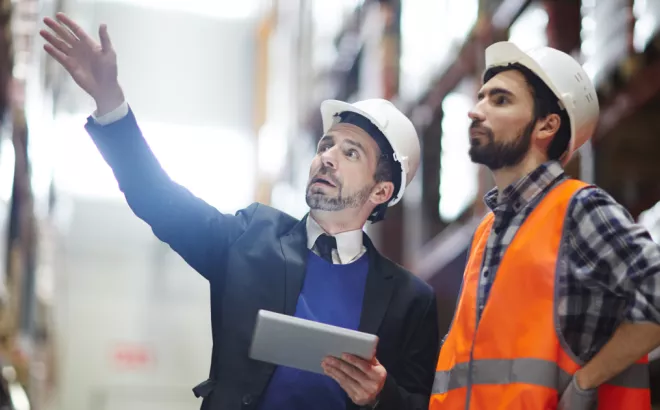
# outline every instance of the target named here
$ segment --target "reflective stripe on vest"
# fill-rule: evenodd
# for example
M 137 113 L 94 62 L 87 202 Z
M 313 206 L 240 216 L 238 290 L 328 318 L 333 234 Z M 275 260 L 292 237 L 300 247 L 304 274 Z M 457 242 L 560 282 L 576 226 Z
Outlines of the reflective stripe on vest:
M 473 369 L 472 385 L 484 385 L 518 383 L 525 383 L 555 389 L 560 393 L 564 391 L 570 383 L 572 376 L 563 370 L 553 362 L 536 359 L 521 358 L 512 360 L 500 359 L 476 360 L 472 363 Z M 468 363 L 459 363 L 449 371 L 436 371 L 432 394 L 444 394 L 451 390 L 466 387 L 468 383 Z M 649 387 L 649 367 L 645 364 L 634 364 L 606 384 L 620 387 L 645 389 Z

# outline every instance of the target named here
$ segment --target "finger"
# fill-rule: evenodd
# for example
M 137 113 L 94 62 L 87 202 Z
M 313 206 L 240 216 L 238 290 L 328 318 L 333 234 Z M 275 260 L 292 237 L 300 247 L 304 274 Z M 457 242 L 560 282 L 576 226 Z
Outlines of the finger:
M 328 361 L 328 368 L 329 367 L 337 372 L 347 376 L 352 380 L 359 386 L 364 389 L 366 389 L 368 384 L 372 382 L 366 374 L 355 367 L 347 363 L 337 359 Z
M 346 362 L 359 369 L 366 374 L 368 374 L 372 368 L 372 363 L 356 356 L 349 354 L 343 354 L 342 359 Z
M 45 44 L 44 47 L 45 51 L 50 55 L 64 67 L 67 71 L 71 72 L 71 61 L 69 57 L 49 44 Z
M 354 399 L 358 398 L 361 393 L 361 388 L 358 382 L 353 379 L 338 369 L 330 366 L 323 368 L 327 375 L 334 379 L 351 398 Z
M 354 392 L 348 388 L 344 387 L 341 382 L 333 373 L 329 372 L 326 371 L 326 375 L 335 381 L 346 393 L 353 402 L 354 402 L 358 399 L 355 397 L 355 392 Z
M 102 50 L 103 52 L 107 52 L 112 50 L 112 45 L 109 34 L 108 35 L 107 27 L 105 24 L 101 24 L 99 30 L 99 36 L 101 44 Z
M 51 33 L 45 30 L 40 30 L 40 35 L 49 43 L 64 54 L 68 55 L 71 51 L 71 47 L 66 43 L 62 40 Z
M 369 383 L 373 383 L 373 378 L 366 373 L 362 371 L 356 367 L 346 363 L 340 365 L 339 370 L 353 379 L 359 384 L 365 388 Z
M 361 406 L 371 401 L 371 397 L 372 397 L 366 389 L 347 375 L 341 372 L 340 370 L 332 368 L 328 368 L 325 373 L 339 384 L 339 385 L 347 394 L 354 403 Z
M 344 366 L 348 366 L 338 359 L 333 357 L 327 359 L 323 362 L 322 366 L 324 370 L 329 371 L 336 375 L 342 376 L 342 378 L 349 378 L 355 386 L 359 386 L 359 380 L 353 378 L 346 373 L 342 367 L 342 363 Z
M 338 359 L 331 359 L 330 362 L 334 367 L 349 375 L 355 379 L 362 382 L 371 380 L 368 376 L 367 372 L 361 370 L 361 369 L 346 361 Z
M 79 25 L 63 13 L 57 13 L 56 15 L 57 19 L 63 23 L 67 27 L 82 41 L 89 45 L 95 45 L 96 43 Z
M 73 45 L 79 41 L 67 28 L 63 26 L 59 23 L 52 19 L 48 18 L 44 18 L 44 23 L 55 32 L 55 34 L 69 45 Z

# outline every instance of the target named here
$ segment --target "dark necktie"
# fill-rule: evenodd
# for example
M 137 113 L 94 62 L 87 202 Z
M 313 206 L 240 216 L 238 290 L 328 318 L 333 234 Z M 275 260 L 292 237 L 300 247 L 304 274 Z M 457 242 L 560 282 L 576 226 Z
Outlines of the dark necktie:
M 336 248 L 337 246 L 335 237 L 326 234 L 322 234 L 316 239 L 315 246 L 320 256 L 324 259 L 330 263 L 333 263 L 332 254 L 332 250 Z

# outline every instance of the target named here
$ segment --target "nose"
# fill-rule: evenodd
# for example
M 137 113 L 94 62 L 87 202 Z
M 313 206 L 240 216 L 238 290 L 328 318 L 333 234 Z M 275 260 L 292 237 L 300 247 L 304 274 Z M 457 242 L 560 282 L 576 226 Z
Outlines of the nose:
M 337 164 L 336 157 L 337 148 L 338 147 L 334 146 L 326 150 L 321 154 L 321 159 L 324 166 L 328 168 L 335 169 Z
M 468 117 L 474 122 L 481 122 L 485 121 L 485 116 L 482 111 L 480 107 L 480 103 L 477 103 L 468 113 Z

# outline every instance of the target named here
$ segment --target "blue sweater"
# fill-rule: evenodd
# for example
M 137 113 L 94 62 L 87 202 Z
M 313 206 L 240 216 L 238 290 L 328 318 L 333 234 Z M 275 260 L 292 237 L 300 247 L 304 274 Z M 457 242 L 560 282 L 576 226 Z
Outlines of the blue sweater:
M 308 257 L 307 270 L 303 286 L 297 302 L 295 316 L 302 318 L 355 330 L 359 327 L 368 266 L 368 258 L 366 252 L 360 259 L 345 265 L 331 264 L 310 251 Z M 278 365 L 263 397 L 260 410 L 307 410 L 312 409 L 342 410 L 346 408 L 347 395 L 335 381 L 327 376 Z

